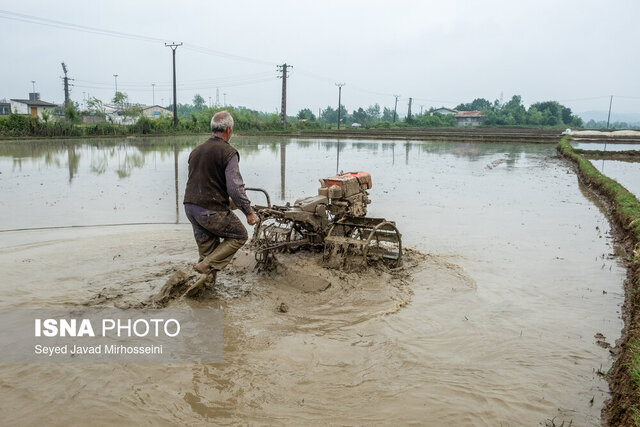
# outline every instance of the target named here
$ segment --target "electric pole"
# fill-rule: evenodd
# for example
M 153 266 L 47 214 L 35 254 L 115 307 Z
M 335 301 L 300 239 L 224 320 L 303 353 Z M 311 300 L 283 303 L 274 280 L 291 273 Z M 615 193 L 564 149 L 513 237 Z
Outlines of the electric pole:
M 396 121 L 397 111 L 397 107 L 398 99 L 400 96 L 401 95 L 394 95 L 395 99 L 394 111 L 393 122 L 394 124 Z
M 156 106 L 155 105 L 155 83 L 150 84 L 152 85 L 152 105 Z
M 282 91 L 281 112 L 281 121 L 284 127 L 286 127 L 286 80 L 288 77 L 288 68 L 292 68 L 294 67 L 285 63 L 277 66 L 278 71 L 279 71 L 283 74 L 277 77 L 282 79 Z
M 33 93 L 35 94 L 35 82 L 37 82 L 32 80 L 31 82 L 32 82 Z
M 173 123 L 174 127 L 177 127 L 178 121 L 177 111 L 176 92 L 176 68 L 175 57 L 177 48 L 183 44 L 181 41 L 179 44 L 174 43 L 170 44 L 165 43 L 165 47 L 170 47 L 172 51 L 173 63 L 173 119 Z
M 610 99 L 610 103 L 608 115 L 607 125 L 607 129 L 609 129 L 610 119 L 612 103 L 613 95 L 611 95 Z
M 223 100 L 225 101 L 223 101 L 225 108 L 226 106 L 226 97 L 227 93 L 223 93 Z
M 219 99 L 219 88 L 216 88 L 216 106 L 217 108 L 220 104 Z
M 69 91 L 69 79 L 67 75 L 68 71 L 66 66 L 64 62 L 61 63 L 65 77 L 63 78 L 64 84 L 65 100 L 64 104 L 66 109 L 70 106 Z
M 118 90 L 117 92 L 117 80 L 118 74 L 113 74 L 115 81 L 115 92 L 117 95 Z
M 409 101 L 408 108 L 407 121 L 408 122 L 410 122 L 412 118 L 411 108 L 412 104 L 412 99 L 410 96 Z
M 338 130 L 340 129 L 341 115 L 341 90 L 345 83 L 335 83 L 335 84 L 339 89 L 339 93 L 338 112 Z

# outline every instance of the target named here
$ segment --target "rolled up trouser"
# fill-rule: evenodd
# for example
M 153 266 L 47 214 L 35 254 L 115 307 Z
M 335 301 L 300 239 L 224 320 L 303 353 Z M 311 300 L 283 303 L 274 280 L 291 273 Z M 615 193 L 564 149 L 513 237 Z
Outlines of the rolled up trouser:
M 237 216 L 232 211 L 212 211 L 193 204 L 184 204 L 185 212 L 192 225 L 195 239 L 199 249 L 200 261 L 204 260 L 206 265 L 215 270 L 221 270 L 229 263 L 239 248 L 242 247 L 248 238 L 247 232 L 244 226 Z

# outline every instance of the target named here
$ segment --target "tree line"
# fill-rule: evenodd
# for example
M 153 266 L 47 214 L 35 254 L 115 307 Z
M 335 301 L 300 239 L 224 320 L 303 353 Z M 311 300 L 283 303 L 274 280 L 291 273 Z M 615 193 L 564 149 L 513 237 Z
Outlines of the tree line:
M 212 107 L 207 105 L 202 95 L 196 94 L 191 103 L 177 104 L 178 127 L 173 127 L 172 117 L 153 119 L 143 117 L 141 105 L 130 103 L 127 93 L 117 92 L 111 101 L 119 110 L 121 114 L 132 119 L 132 125 L 120 125 L 108 121 L 90 124 L 81 124 L 82 116 L 90 115 L 107 117 L 104 103 L 96 98 L 88 99 L 83 112 L 75 102 L 63 110 L 65 119 L 60 121 L 45 114 L 42 119 L 14 114 L 0 118 L 0 135 L 11 136 L 71 136 L 188 133 L 209 132 L 210 117 L 218 111 L 227 110 L 233 114 L 237 130 L 265 132 L 283 130 L 281 119 L 278 113 L 268 113 L 243 107 L 221 106 Z M 525 108 L 520 95 L 515 95 L 505 103 L 498 100 L 491 102 L 483 98 L 477 98 L 470 102 L 457 105 L 455 111 L 480 111 L 482 115 L 482 126 L 493 127 L 505 126 L 575 128 L 583 127 L 582 119 L 572 113 L 571 109 L 555 101 L 539 102 Z M 440 114 L 433 108 L 401 117 L 399 113 L 388 107 L 383 107 L 376 103 L 367 107 L 359 107 L 350 111 L 343 105 L 339 106 L 341 123 L 344 127 L 355 125 L 365 128 L 420 127 L 455 127 L 456 120 L 453 114 Z M 330 105 L 316 112 L 304 107 L 294 116 L 287 116 L 287 128 L 297 130 L 317 130 L 337 127 L 338 109 Z M 589 121 L 587 127 L 603 127 L 600 123 Z M 167 105 L 167 110 L 172 110 L 174 105 Z

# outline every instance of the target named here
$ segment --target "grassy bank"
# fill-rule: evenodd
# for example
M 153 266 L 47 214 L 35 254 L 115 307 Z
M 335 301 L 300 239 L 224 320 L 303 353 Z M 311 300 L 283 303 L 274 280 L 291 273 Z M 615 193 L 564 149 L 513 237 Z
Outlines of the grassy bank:
M 575 149 L 574 147 L 573 152 L 576 154 L 581 155 L 587 158 L 592 159 L 608 159 L 612 160 L 635 161 L 640 161 L 640 150 L 611 151 L 595 150 L 591 150 Z
M 629 248 L 631 255 L 625 292 L 624 317 L 625 325 L 619 345 L 620 353 L 608 376 L 612 396 L 603 410 L 603 421 L 609 425 L 633 425 L 640 426 L 640 203 L 636 197 L 616 181 L 600 173 L 586 158 L 571 147 L 569 137 L 564 137 L 558 144 L 558 151 L 566 158 L 574 163 L 580 180 L 599 195 L 606 203 L 609 208 L 611 217 Z

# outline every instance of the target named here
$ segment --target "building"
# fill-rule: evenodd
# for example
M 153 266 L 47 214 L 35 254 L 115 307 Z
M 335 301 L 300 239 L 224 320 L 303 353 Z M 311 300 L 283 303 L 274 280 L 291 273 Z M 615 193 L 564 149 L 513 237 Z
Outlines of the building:
M 152 119 L 157 119 L 163 117 L 172 117 L 174 113 L 162 107 L 157 105 L 142 107 L 142 113 L 143 117 L 146 117 Z
M 52 116 L 59 105 L 40 100 L 40 93 L 29 93 L 29 99 L 10 99 L 10 111 L 16 114 L 29 115 L 42 119 L 42 113 L 46 111 Z
M 458 126 L 479 126 L 481 123 L 482 115 L 481 111 L 460 111 L 455 114 L 456 124 Z
M 454 109 L 450 109 L 445 107 L 441 107 L 439 108 L 434 110 L 433 113 L 437 113 L 441 114 L 446 115 L 456 114 L 458 111 Z
M 4 99 L 3 99 L 1 100 L 0 101 L 0 115 L 9 115 L 11 112 L 11 104 Z

